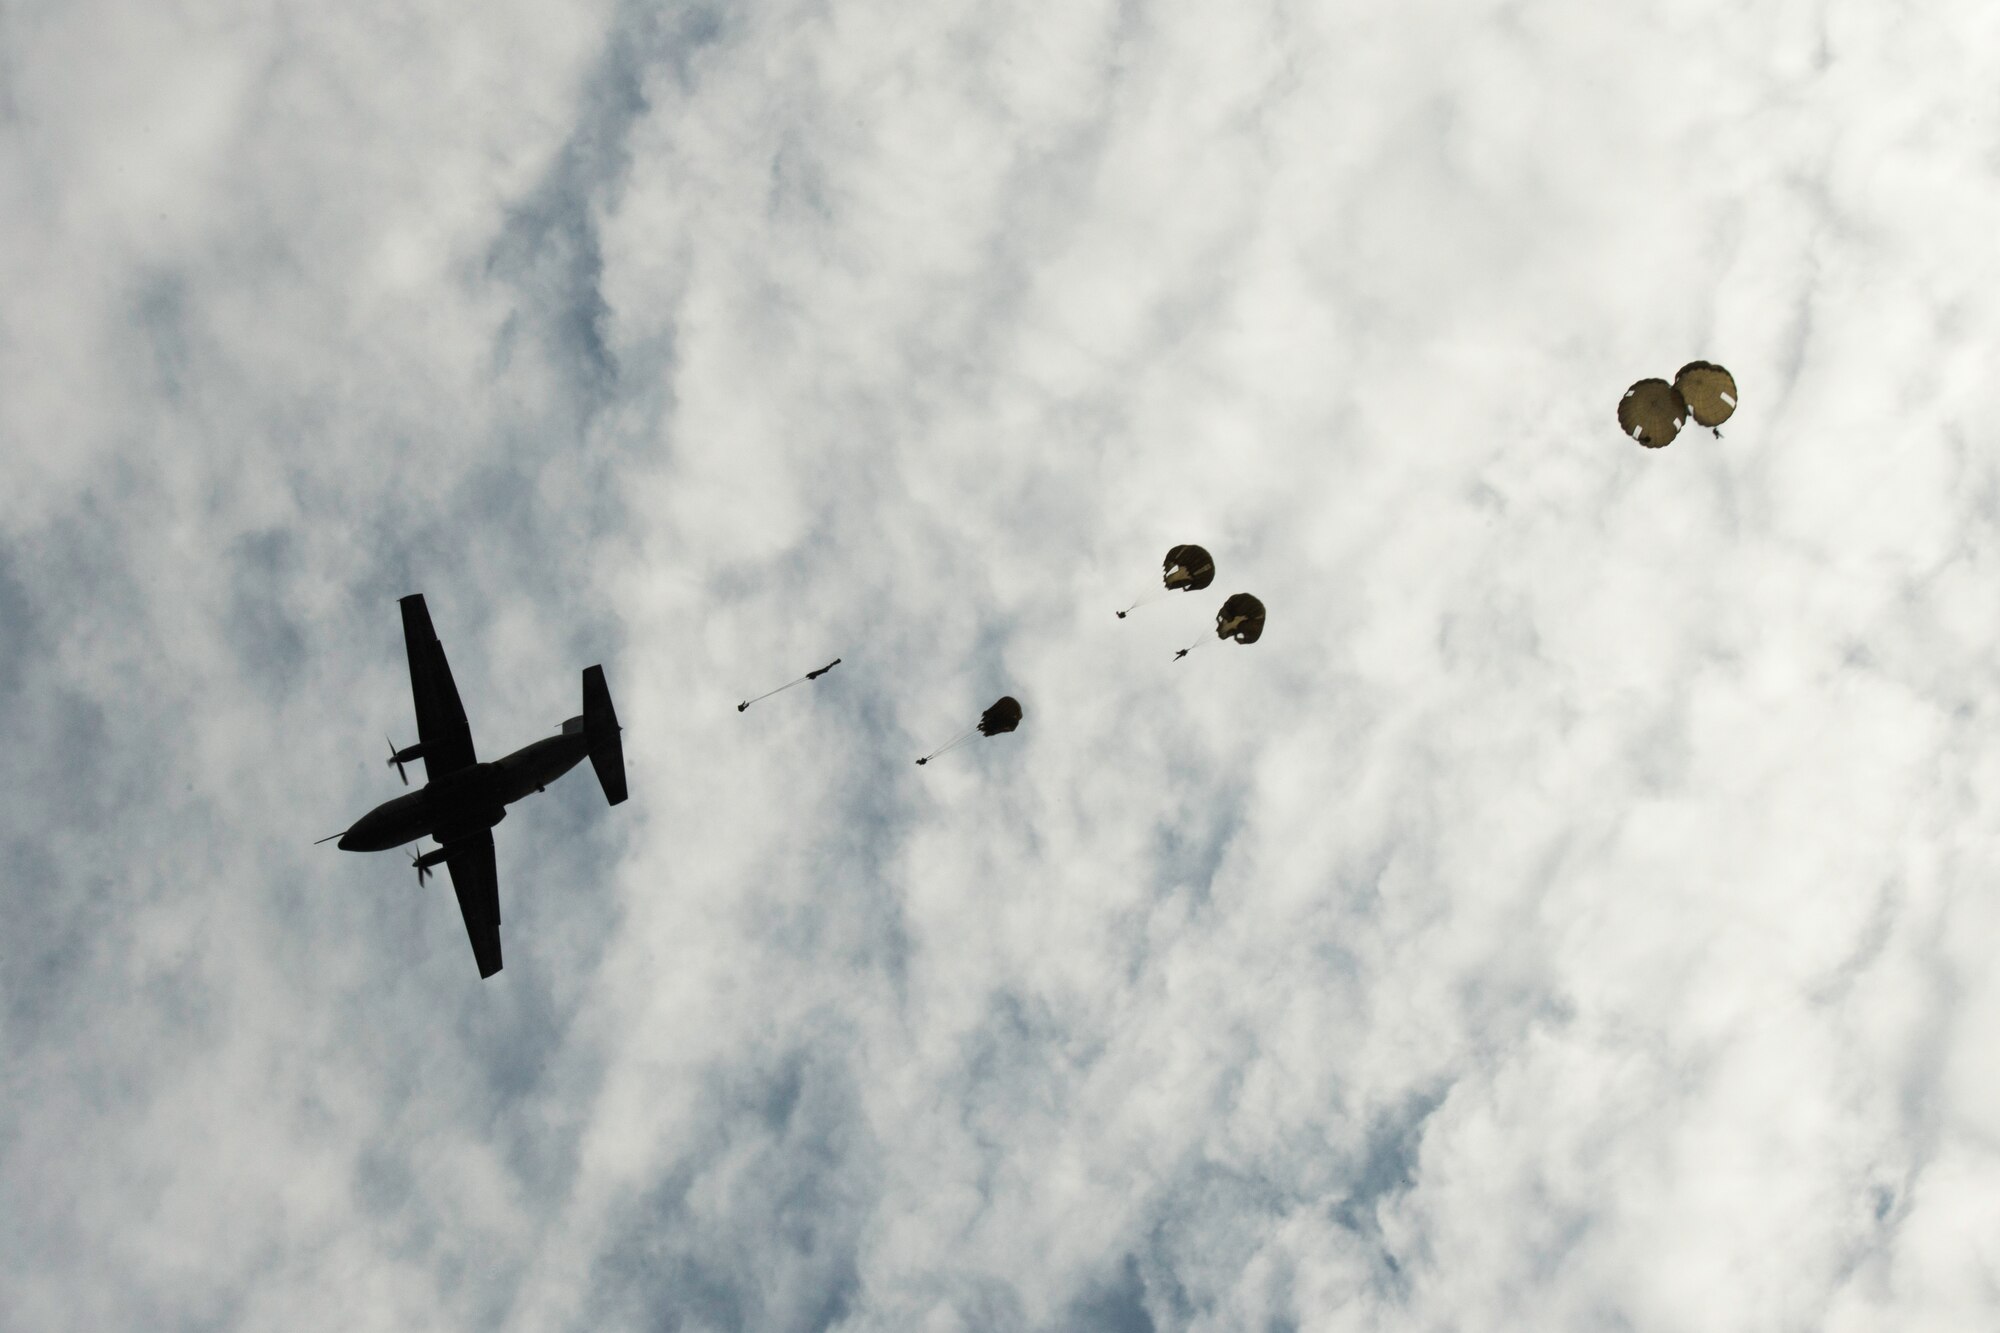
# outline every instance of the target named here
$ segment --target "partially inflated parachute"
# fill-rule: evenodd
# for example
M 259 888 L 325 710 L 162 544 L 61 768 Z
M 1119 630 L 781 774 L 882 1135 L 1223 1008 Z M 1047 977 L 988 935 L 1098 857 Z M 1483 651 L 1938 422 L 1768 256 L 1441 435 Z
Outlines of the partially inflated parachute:
M 1020 703 L 1013 696 L 1003 696 L 983 712 L 978 728 L 981 735 L 990 736 L 1010 732 L 1017 728 L 1023 715 Z
M 1195 591 L 1205 589 L 1213 582 L 1215 571 L 1213 560 L 1204 547 L 1191 544 L 1179 544 L 1168 551 L 1162 563 L 1163 570 L 1162 581 L 1165 593 L 1176 590 Z M 1115 614 L 1122 619 L 1139 606 L 1163 596 L 1164 592 L 1155 592 Z
M 1019 702 L 1011 696 L 1003 696 L 983 712 L 980 721 L 929 754 L 916 760 L 917 764 L 922 765 L 944 753 L 970 741 L 976 735 L 991 736 L 1014 731 L 1022 721 L 1023 711 Z

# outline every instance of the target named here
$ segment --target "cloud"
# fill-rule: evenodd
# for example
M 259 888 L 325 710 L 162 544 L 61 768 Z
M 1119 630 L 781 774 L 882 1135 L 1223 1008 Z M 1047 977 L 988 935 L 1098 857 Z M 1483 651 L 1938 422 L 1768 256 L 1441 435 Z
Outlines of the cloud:
M 1988 731 L 1995 471 L 1978 448 L 1996 327 L 1980 289 L 1997 199 L 1976 130 L 1992 33 L 1968 11 L 1906 22 L 1761 5 L 1636 19 L 1565 4 L 1420 6 L 1383 15 L 1309 6 L 603 6 L 202 11 L 100 2 L 10 14 L 0 116 L 0 443 L 0 848 L 0 1322 L 14 1327 L 1015 1328 L 1976 1328 L 1993 1320 L 1984 1260 L 2000 1099 L 1979 1039 L 1992 1017 Z M 515 808 L 497 831 L 508 967 L 479 985 L 449 896 L 397 863 L 308 845 L 394 792 L 378 737 L 413 738 L 394 598 L 425 591 L 486 757 L 577 711 L 577 669 L 604 662 L 626 731 L 633 801 L 608 812 L 586 776 Z M 1701 356 L 1730 366 L 1745 397 L 1728 428 L 1642 453 L 1611 422 L 1623 386 Z M 1116 619 L 1176 541 L 1216 553 L 1218 586 Z M 1171 658 L 1238 589 L 1272 608 L 1264 640 Z M 1005 692 L 1026 706 L 1022 730 L 912 765 Z M 838 655 L 839 671 L 738 715 L 733 704 Z

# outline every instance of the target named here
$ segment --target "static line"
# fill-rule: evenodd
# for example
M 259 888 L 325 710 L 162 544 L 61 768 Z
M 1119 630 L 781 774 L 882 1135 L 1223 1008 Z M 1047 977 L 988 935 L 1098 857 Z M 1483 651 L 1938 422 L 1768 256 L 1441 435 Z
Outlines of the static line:
M 803 676 L 747 701 L 742 702 L 737 705 L 739 713 L 745 711 L 752 704 L 773 696 L 800 684 L 814 680 L 839 665 L 842 659 L 836 658 L 826 666 L 807 673 Z

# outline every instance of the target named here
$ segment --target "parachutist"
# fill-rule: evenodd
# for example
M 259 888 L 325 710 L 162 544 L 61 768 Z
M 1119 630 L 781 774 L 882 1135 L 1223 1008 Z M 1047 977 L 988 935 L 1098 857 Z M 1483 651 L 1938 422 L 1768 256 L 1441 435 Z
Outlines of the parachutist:
M 975 734 L 988 737 L 1013 731 L 1018 727 L 1022 717 L 1021 704 L 1011 696 L 1004 696 L 983 712 L 979 722 L 930 754 L 915 761 L 921 765 L 969 740 Z
M 1253 644 L 1260 638 L 1265 624 L 1266 610 L 1259 598 L 1247 593 L 1237 593 L 1227 599 L 1216 615 L 1215 635 L 1218 640 L 1233 640 L 1239 644 Z M 1205 637 L 1177 653 L 1174 660 L 1179 660 L 1205 641 Z
M 1703 361 L 1692 361 L 1680 369 L 1671 384 L 1659 378 L 1643 380 L 1630 387 L 1618 406 L 1619 429 L 1647 448 L 1662 448 L 1673 440 L 1689 417 L 1721 438 L 1719 426 L 1732 415 L 1738 402 L 1735 379 L 1724 367 Z
M 1207 588 L 1213 581 L 1215 573 L 1213 560 L 1204 548 L 1190 544 L 1181 544 L 1170 548 L 1162 563 L 1162 592 L 1143 597 L 1128 608 L 1116 612 L 1118 619 L 1126 618 L 1129 612 L 1171 591 L 1197 591 Z
M 781 686 L 737 705 L 739 713 L 746 710 L 750 705 L 800 684 L 810 682 L 825 674 L 840 663 L 841 659 L 837 658 L 826 666 L 810 672 Z

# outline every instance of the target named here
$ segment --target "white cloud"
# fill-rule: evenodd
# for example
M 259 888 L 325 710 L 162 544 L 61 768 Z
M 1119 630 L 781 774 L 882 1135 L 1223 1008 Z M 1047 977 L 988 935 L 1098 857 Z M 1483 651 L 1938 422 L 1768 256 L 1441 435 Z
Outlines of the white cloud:
M 1996 477 L 1984 451 L 1995 191 L 1981 132 L 1996 26 L 1974 10 L 1909 19 L 1772 4 L 1630 18 L 1581 4 L 1338 6 L 549 6 L 327 12 L 64 4 L 9 14 L 0 134 L 0 615 L 1 842 L 0 1323 L 30 1327 L 1638 1328 L 1985 1328 L 2000 1086 L 1985 1070 L 1995 761 L 1987 756 Z M 634 800 L 608 813 L 586 776 L 518 808 L 498 830 L 508 968 L 479 985 L 448 895 L 398 864 L 304 845 L 393 791 L 374 738 L 411 735 L 393 597 L 426 591 L 484 753 L 500 754 L 575 711 L 575 669 L 604 660 L 626 727 Z M 1736 419 L 1651 454 L 1620 441 L 1611 412 L 1626 383 L 1701 356 L 1728 364 L 1744 390 Z M 1175 541 L 1215 551 L 1218 585 L 1114 620 Z M 1264 641 L 1171 658 L 1239 588 L 1272 608 Z M 1004 692 L 1027 707 L 1020 732 L 911 765 Z M 733 704 L 838 654 L 838 672 L 738 715 Z

